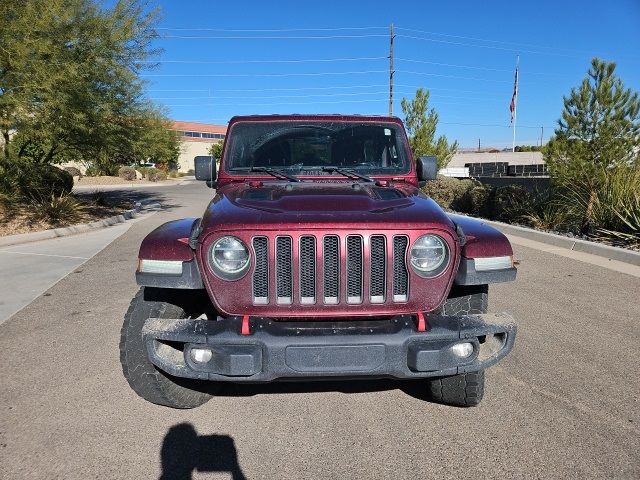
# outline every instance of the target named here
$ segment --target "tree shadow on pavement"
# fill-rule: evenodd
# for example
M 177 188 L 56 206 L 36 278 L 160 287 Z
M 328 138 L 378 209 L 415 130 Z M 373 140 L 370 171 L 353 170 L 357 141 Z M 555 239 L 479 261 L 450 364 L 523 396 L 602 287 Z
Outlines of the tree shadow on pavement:
M 148 203 L 157 203 L 161 204 L 162 208 L 166 210 L 170 210 L 180 206 L 172 203 L 167 200 L 167 196 L 155 191 L 148 191 L 141 189 L 137 190 L 129 189 L 124 189 L 120 190 L 94 191 L 89 190 L 73 193 L 79 198 L 88 201 L 92 201 L 105 202 L 111 204 L 119 204 L 125 202 L 133 204 L 137 202 Z
M 227 435 L 198 435 L 194 427 L 189 423 L 181 423 L 171 427 L 164 438 L 161 450 L 162 473 L 159 480 L 191 480 L 193 472 L 226 472 L 231 474 L 231 478 L 235 480 L 242 480 L 247 479 L 238 464 L 237 452 L 233 438 Z

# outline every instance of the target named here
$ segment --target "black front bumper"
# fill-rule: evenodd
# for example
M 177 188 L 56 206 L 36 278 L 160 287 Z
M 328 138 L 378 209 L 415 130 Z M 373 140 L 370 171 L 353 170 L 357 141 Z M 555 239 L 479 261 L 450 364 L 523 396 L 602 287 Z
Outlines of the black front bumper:
M 512 318 L 505 314 L 487 315 L 447 316 L 425 315 L 427 329 L 418 332 L 415 316 L 400 316 L 390 320 L 364 321 L 285 322 L 261 318 L 250 319 L 250 335 L 241 335 L 241 318 L 233 318 L 217 321 L 201 320 L 148 319 L 144 326 L 143 333 L 149 359 L 157 367 L 173 376 L 208 380 L 238 382 L 264 382 L 289 378 L 352 377 L 377 377 L 416 378 L 454 375 L 459 373 L 482 370 L 496 363 L 513 348 L 517 328 Z M 466 341 L 473 345 L 473 354 L 463 359 L 454 355 L 450 346 Z M 191 354 L 192 348 L 207 348 L 212 351 L 212 358 L 206 362 L 195 363 Z

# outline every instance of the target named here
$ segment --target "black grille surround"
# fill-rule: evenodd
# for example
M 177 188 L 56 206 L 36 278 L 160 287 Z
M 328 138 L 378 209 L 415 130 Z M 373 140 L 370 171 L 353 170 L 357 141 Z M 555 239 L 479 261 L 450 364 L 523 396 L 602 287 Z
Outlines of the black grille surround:
M 297 235 L 257 236 L 252 238 L 255 260 L 255 265 L 252 276 L 253 305 L 264 305 L 273 303 L 277 306 L 288 307 L 294 304 L 310 306 L 319 304 L 339 306 L 344 305 L 406 303 L 409 297 L 409 273 L 406 262 L 409 239 L 407 235 L 390 233 L 354 234 L 345 233 L 320 236 L 305 233 Z

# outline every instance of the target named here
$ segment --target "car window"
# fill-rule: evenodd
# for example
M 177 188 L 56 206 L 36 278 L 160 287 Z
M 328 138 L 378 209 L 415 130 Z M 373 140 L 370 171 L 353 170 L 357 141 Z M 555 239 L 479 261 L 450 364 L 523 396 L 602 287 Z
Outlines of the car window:
M 305 174 L 328 174 L 320 169 L 323 167 L 332 166 L 356 170 L 364 174 L 392 174 L 407 173 L 410 169 L 408 158 L 405 152 L 401 127 L 393 123 L 317 122 L 304 121 L 296 122 L 286 122 L 239 122 L 233 126 L 227 138 L 229 142 L 228 149 L 225 153 L 225 169 L 232 173 L 254 167 L 287 170 Z

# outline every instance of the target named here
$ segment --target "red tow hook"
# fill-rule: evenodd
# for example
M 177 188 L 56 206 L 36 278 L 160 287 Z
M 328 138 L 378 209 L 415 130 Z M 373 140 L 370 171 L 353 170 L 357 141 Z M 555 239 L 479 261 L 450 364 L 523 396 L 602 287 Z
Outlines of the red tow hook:
M 426 330 L 426 321 L 424 315 L 422 311 L 418 311 L 417 314 L 417 331 L 420 332 L 425 332 Z
M 250 315 L 244 315 L 242 319 L 241 328 L 241 335 L 246 336 L 246 335 L 250 335 L 249 316 Z

